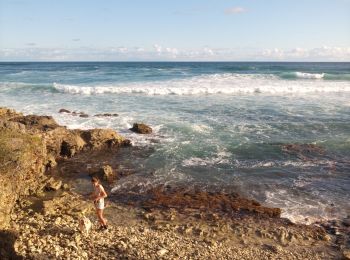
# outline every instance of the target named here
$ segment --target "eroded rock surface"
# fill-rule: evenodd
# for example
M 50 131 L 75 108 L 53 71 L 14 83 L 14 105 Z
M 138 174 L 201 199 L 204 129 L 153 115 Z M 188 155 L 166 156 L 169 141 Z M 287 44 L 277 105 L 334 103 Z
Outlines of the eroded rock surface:
M 88 151 L 113 148 L 130 145 L 130 141 L 124 138 L 111 129 L 71 130 L 57 124 L 55 120 L 49 116 L 24 115 L 13 110 L 5 108 L 0 108 L 0 184 L 2 188 L 0 190 L 0 228 L 5 227 L 9 222 L 9 214 L 18 198 L 25 195 L 34 194 L 42 190 L 46 185 L 47 178 L 44 173 L 48 169 L 55 167 L 57 163 L 56 160 L 62 158 L 69 158 L 82 151 Z M 50 189 L 58 190 L 59 182 L 54 183 L 53 181 L 47 184 Z

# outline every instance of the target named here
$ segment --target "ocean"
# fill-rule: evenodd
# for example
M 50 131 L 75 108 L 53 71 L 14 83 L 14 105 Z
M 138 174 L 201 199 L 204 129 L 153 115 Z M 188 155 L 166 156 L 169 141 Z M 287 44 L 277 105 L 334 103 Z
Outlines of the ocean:
M 298 223 L 311 223 L 318 220 L 341 219 L 350 214 L 350 63 L 214 62 L 55 62 L 50 63 L 18 62 L 0 62 L 0 106 L 10 107 L 26 114 L 51 115 L 59 123 L 72 128 L 112 128 L 132 140 L 134 146 L 148 151 L 144 155 L 129 160 L 138 173 L 121 179 L 111 191 L 129 189 L 136 186 L 144 189 L 151 186 L 161 184 L 200 186 L 204 189 L 213 189 L 238 192 L 267 206 L 280 207 L 283 211 L 282 216 Z M 151 135 L 138 135 L 128 130 L 134 122 L 143 122 L 151 126 L 155 132 Z M 57 112 L 62 108 L 88 114 L 87 118 Z M 92 115 L 103 113 L 118 113 L 118 117 L 96 117 Z

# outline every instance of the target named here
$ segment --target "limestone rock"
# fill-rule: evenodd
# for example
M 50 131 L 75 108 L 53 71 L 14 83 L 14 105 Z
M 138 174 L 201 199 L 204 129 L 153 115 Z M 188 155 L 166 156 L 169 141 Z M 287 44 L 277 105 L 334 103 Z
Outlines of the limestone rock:
M 49 190 L 55 190 L 53 191 L 59 190 L 62 186 L 62 181 L 60 180 L 55 180 L 54 178 L 50 178 L 46 185 L 46 189 Z
M 60 126 L 56 123 L 56 121 L 51 117 L 53 116 L 43 116 L 30 115 L 26 116 L 21 116 L 10 119 L 10 121 L 18 122 L 26 126 L 26 128 L 35 129 L 42 131 L 46 131 L 54 129 Z
M 167 249 L 163 248 L 157 251 L 157 255 L 160 257 L 164 256 L 168 251 Z
M 342 254 L 343 252 L 343 258 L 346 260 L 350 260 L 350 249 L 346 249 L 344 250 L 343 250 Z
M 145 124 L 141 123 L 134 123 L 132 128 L 130 128 L 131 131 L 141 134 L 151 134 L 152 132 L 152 128 Z
M 94 149 L 107 147 L 111 147 L 117 145 L 122 145 L 125 139 L 116 133 L 114 130 L 110 129 L 92 129 L 90 130 L 79 130 L 80 134 L 82 138 L 86 143 L 89 148 Z
M 111 166 L 107 165 L 106 165 L 104 166 L 103 166 L 101 170 L 103 175 L 103 179 L 109 182 L 112 182 L 116 177 L 116 175 Z

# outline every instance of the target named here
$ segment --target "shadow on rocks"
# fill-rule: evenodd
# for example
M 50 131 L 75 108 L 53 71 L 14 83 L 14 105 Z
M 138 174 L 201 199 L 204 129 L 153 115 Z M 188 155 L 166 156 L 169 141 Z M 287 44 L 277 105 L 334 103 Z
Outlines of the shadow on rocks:
M 17 254 L 14 249 L 14 244 L 18 236 L 16 233 L 10 231 L 0 230 L 0 259 L 5 260 L 12 260 L 23 259 L 21 256 L 17 255 Z

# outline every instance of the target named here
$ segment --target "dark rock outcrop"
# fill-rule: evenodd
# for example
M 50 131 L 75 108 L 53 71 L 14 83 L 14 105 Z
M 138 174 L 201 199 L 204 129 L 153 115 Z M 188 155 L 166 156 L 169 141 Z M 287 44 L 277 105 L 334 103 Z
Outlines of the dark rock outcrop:
M 180 211 L 192 209 L 201 212 L 210 213 L 217 213 L 226 215 L 243 214 L 252 214 L 263 217 L 268 217 L 279 218 L 281 214 L 281 209 L 277 208 L 271 208 L 263 206 L 257 201 L 245 198 L 236 193 L 212 192 L 203 190 L 198 187 L 189 188 L 165 186 L 161 185 L 150 189 L 144 192 L 139 197 L 135 197 L 133 194 L 141 193 L 134 190 L 130 190 L 130 193 L 124 191 L 120 196 L 128 203 L 133 200 L 136 204 L 145 209 L 176 209 Z M 119 198 L 119 194 L 115 193 L 115 197 Z M 127 198 L 130 194 L 131 198 Z
M 293 155 L 299 158 L 305 160 L 309 160 L 313 158 L 311 157 L 323 155 L 325 154 L 325 149 L 315 144 L 303 144 L 295 143 L 293 144 L 284 144 L 280 147 L 282 147 L 282 151 L 288 154 Z
M 131 131 L 141 134 L 151 134 L 152 132 L 152 128 L 145 124 L 141 123 L 134 123 L 132 128 L 130 128 Z

